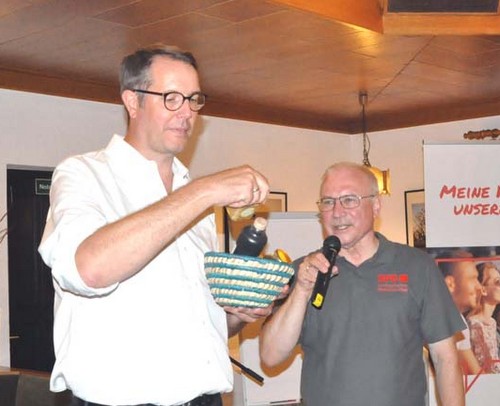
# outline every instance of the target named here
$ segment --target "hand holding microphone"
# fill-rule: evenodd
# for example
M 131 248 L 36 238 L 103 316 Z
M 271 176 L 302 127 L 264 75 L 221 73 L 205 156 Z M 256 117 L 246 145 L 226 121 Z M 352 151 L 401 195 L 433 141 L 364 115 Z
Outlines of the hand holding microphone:
M 326 238 L 323 243 L 322 252 L 323 254 L 330 264 L 326 273 L 318 272 L 317 277 L 311 298 L 311 303 L 315 308 L 320 309 L 322 308 L 332 274 L 332 269 L 335 264 L 336 258 L 341 247 L 341 243 L 338 237 L 333 235 Z

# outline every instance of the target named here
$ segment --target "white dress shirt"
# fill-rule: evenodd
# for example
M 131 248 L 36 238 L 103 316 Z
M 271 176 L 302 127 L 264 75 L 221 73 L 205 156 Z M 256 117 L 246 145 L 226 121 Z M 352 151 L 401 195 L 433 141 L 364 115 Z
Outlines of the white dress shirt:
M 51 391 L 71 389 L 76 396 L 91 402 L 113 405 L 131 405 L 145 403 L 173 405 L 185 402 L 205 393 L 226 392 L 232 390 L 232 371 L 228 355 L 226 313 L 215 302 L 210 293 L 203 267 L 203 254 L 218 249 L 213 214 L 203 218 L 185 233 L 180 235 L 141 271 L 127 280 L 106 288 L 98 289 L 87 286 L 80 277 L 75 264 L 75 252 L 81 242 L 99 228 L 162 199 L 166 193 L 155 162 L 147 160 L 119 136 L 115 135 L 106 149 L 67 159 L 55 169 L 51 189 L 51 205 L 43 238 L 39 250 L 45 262 L 52 268 L 55 290 L 54 340 L 56 361 L 51 378 Z M 173 165 L 174 178 L 173 185 L 174 190 L 189 182 L 188 170 L 176 158 Z

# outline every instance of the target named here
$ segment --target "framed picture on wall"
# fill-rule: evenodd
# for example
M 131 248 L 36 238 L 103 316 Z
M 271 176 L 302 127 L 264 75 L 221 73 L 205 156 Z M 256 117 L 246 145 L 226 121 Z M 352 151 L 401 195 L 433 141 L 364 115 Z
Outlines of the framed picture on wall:
M 271 191 L 265 203 L 261 205 L 256 208 L 256 213 L 280 212 L 284 212 L 288 211 L 287 198 L 287 192 L 281 192 Z
M 408 245 L 420 248 L 426 248 L 425 208 L 425 194 L 423 189 L 413 190 L 405 191 L 405 207 L 406 229 L 406 241 Z

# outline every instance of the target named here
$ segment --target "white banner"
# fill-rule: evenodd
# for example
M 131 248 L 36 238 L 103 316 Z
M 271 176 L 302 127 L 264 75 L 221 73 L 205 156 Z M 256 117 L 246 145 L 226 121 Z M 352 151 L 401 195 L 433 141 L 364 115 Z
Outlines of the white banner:
M 426 247 L 447 247 L 496 246 L 500 245 L 500 143 L 484 142 L 480 144 L 424 144 L 425 190 L 426 224 Z

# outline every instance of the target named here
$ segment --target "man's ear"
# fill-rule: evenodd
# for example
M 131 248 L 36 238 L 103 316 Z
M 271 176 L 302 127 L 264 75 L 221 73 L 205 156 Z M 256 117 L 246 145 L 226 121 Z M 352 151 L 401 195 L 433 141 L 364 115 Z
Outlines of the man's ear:
M 135 118 L 137 114 L 137 110 L 139 109 L 139 102 L 137 93 L 130 90 L 124 90 L 121 95 L 122 100 L 125 107 L 126 108 L 130 118 Z
M 450 292 L 453 292 L 455 288 L 455 280 L 453 276 L 451 275 L 446 275 L 444 279 L 447 286 Z
M 381 210 L 381 200 L 380 195 L 376 195 L 373 199 L 372 205 L 374 218 L 378 218 Z

